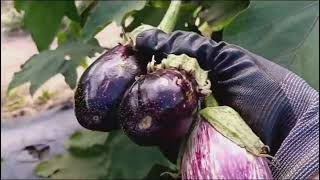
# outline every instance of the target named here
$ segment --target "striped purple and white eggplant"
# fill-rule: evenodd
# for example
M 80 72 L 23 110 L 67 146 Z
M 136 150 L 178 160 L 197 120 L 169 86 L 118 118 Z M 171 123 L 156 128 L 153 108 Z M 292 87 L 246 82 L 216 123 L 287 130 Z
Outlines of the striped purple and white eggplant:
M 272 175 L 265 157 L 256 156 L 227 138 L 217 131 L 208 121 L 201 118 L 197 123 L 190 136 L 186 144 L 181 163 L 181 175 L 182 179 L 272 179 Z

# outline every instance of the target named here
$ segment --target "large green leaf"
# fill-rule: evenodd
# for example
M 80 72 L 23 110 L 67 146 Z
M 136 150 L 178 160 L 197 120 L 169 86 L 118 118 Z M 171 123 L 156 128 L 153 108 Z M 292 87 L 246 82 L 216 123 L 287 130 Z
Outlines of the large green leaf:
M 107 25 L 113 21 L 115 21 L 119 24 L 121 23 L 122 19 L 126 14 L 136 10 L 139 10 L 143 8 L 146 2 L 144 1 L 135 1 L 131 0 L 133 1 L 99 1 L 98 3 L 93 10 L 92 14 L 89 15 L 85 24 L 83 28 L 83 37 L 85 41 L 87 41 L 91 39 L 96 33 L 100 31 Z
M 43 51 L 43 50 L 47 49 L 52 42 L 56 34 L 61 23 L 62 17 L 65 15 L 71 19 L 75 21 L 79 21 L 80 19 L 75 6 L 74 1 L 15 1 L 15 8 L 20 11 L 21 10 L 25 11 L 24 20 L 24 24 L 26 29 L 30 32 L 32 37 L 36 44 L 39 51 Z
M 91 131 L 85 131 L 81 130 L 83 131 L 78 131 L 71 135 L 65 146 L 69 151 L 62 155 L 58 155 L 47 161 L 42 162 L 36 167 L 35 172 L 38 176 L 45 177 L 49 177 L 55 179 L 66 179 L 70 178 L 75 179 L 75 178 L 88 179 L 95 179 L 105 177 L 108 175 L 107 169 L 109 168 L 110 164 L 109 156 L 107 148 L 103 146 L 107 138 L 108 133 L 99 132 Z
M 159 25 L 166 12 L 168 7 L 169 7 L 170 1 L 149 1 L 142 10 L 129 14 L 133 17 L 133 21 L 124 29 L 128 32 L 131 31 L 138 26 L 142 24 L 146 24 L 150 25 L 155 26 L 155 27 Z M 175 28 L 177 30 L 191 30 L 192 26 L 194 22 L 193 13 L 196 10 L 197 6 L 195 3 L 183 3 L 181 6 L 178 16 L 178 20 L 176 25 Z M 123 26 L 125 26 L 123 20 Z M 184 25 L 188 24 L 188 26 Z
M 128 14 L 128 19 L 130 14 L 133 19 L 132 21 L 126 28 L 125 23 L 125 19 L 123 22 L 122 20 L 122 25 L 125 29 L 126 32 L 130 32 L 131 31 L 142 24 L 146 24 L 154 26 L 158 26 L 162 18 L 166 12 L 166 11 L 169 6 L 170 2 L 168 1 L 161 1 L 164 3 L 158 4 L 159 1 L 154 1 L 157 3 L 153 3 L 153 1 L 149 1 L 144 7 L 144 8 L 139 11 L 138 11 Z
M 295 51 L 295 53 L 288 53 L 286 57 L 281 57 L 281 61 L 283 61 L 288 62 L 288 63 L 287 67 L 304 78 L 310 85 L 319 91 L 319 20 L 318 18 L 308 37 L 306 37 L 305 41 L 301 43 L 301 44 Z
M 106 140 L 104 138 L 107 133 L 101 133 L 95 134 L 102 138 L 97 141 L 94 136 L 94 131 L 90 135 L 86 132 L 78 132 L 71 136 L 69 143 L 70 147 L 82 149 L 83 151 L 78 151 L 78 153 L 74 153 L 69 151 L 63 155 L 59 155 L 47 161 L 40 163 L 35 170 L 35 172 L 38 176 L 45 177 L 49 177 L 55 179 L 65 179 L 69 178 L 76 179 L 96 179 L 100 178 L 107 179 L 134 179 L 143 178 L 149 171 L 154 164 L 170 165 L 156 148 L 141 147 L 135 144 L 131 141 L 120 131 L 109 133 L 106 143 L 102 146 L 101 143 Z M 87 143 L 91 145 L 89 146 L 84 145 L 91 139 L 96 143 Z M 96 153 L 87 153 L 87 151 L 93 151 Z
M 318 39 L 319 35 L 318 25 L 319 9 L 319 1 L 252 1 L 248 9 L 240 15 L 228 26 L 224 29 L 224 40 L 228 42 L 241 46 L 255 53 L 263 56 L 295 72 L 302 77 L 315 88 L 319 89 L 319 43 Z
M 109 168 L 109 172 L 108 179 L 140 179 L 144 177 L 149 171 L 154 164 L 159 164 L 168 166 L 170 164 L 160 152 L 156 147 L 142 147 L 135 144 L 125 135 L 121 132 L 117 132 L 116 136 L 110 141 L 106 144 L 110 151 L 111 162 L 111 166 Z
M 57 41 L 59 46 L 63 44 L 70 43 L 70 42 L 74 42 L 78 41 L 81 37 L 81 28 L 80 24 L 73 21 L 72 21 L 68 23 L 67 28 L 63 31 L 58 32 L 57 37 Z
M 46 50 L 38 54 L 33 56 L 24 64 L 22 66 L 20 71 L 14 74 L 13 80 L 9 83 L 8 92 L 12 89 L 22 84 L 29 82 L 31 83 L 30 90 L 31 95 L 45 82 L 53 76 L 59 73 L 61 73 L 65 76 L 65 80 L 71 88 L 75 88 L 77 77 L 76 68 L 80 63 L 83 57 L 95 55 L 93 54 L 97 51 L 103 50 L 98 46 L 97 42 L 88 43 L 86 44 L 78 42 L 71 42 L 63 45 L 54 50 Z
M 102 179 L 103 177 L 107 177 L 108 173 L 108 169 L 110 165 L 109 157 L 107 152 L 102 152 L 106 149 L 101 149 L 99 153 L 94 156 L 78 156 L 68 153 L 62 155 L 58 155 L 51 159 L 47 161 L 42 162 L 36 167 L 35 172 L 37 176 L 55 179 Z
M 221 30 L 226 26 L 242 12 L 249 6 L 250 2 L 249 0 L 235 1 L 236 0 L 230 1 L 220 1 L 214 0 L 216 1 L 202 1 L 201 4 L 202 5 L 204 10 L 200 11 L 198 15 L 200 19 L 201 24 L 199 27 L 199 29 L 203 35 L 207 37 L 211 37 L 212 33 Z

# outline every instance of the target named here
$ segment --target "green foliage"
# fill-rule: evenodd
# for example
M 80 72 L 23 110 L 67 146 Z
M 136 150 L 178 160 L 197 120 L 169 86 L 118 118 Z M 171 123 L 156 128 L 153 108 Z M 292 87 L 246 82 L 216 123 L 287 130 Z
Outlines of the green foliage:
M 86 131 L 76 131 L 70 138 L 66 143 L 66 147 L 69 151 L 62 155 L 58 155 L 51 159 L 47 161 L 42 162 L 36 167 L 35 171 L 38 176 L 45 177 L 49 177 L 54 179 L 77 178 L 81 178 L 85 179 L 103 177 L 107 176 L 106 170 L 110 165 L 110 161 L 108 160 L 108 156 L 107 149 L 103 145 L 107 138 L 107 133 L 96 132 Z
M 292 70 L 307 80 L 311 85 L 317 89 L 319 88 L 318 81 L 319 68 L 316 66 L 319 55 L 313 52 L 317 51 L 318 43 L 316 44 L 315 40 L 318 36 L 318 31 L 313 29 L 317 27 L 315 22 L 318 15 L 318 1 L 273 2 L 263 1 L 253 1 L 247 10 L 249 1 L 207 1 L 195 2 L 191 1 L 189 2 L 184 2 L 181 8 L 176 29 L 194 31 L 198 31 L 195 25 L 195 20 L 198 16 L 200 19 L 199 31 L 205 36 L 211 36 L 212 32 L 219 31 L 225 27 L 224 32 L 223 39 L 228 42 L 236 44 L 262 55 Z M 63 47 L 67 43 L 76 42 L 82 40 L 89 41 L 95 34 L 112 21 L 116 21 L 122 25 L 126 31 L 130 31 L 143 23 L 157 26 L 168 8 L 169 2 L 163 1 L 108 1 L 90 2 L 86 8 L 82 8 L 81 23 L 85 26 L 83 27 L 78 23 L 79 19 L 74 2 L 70 1 L 59 1 L 55 2 L 37 1 L 15 1 L 15 7 L 19 10 L 25 10 L 24 24 L 31 33 L 36 43 L 39 50 L 44 50 L 49 46 L 55 36 L 63 16 L 69 17 L 71 21 L 65 30 L 57 33 L 59 47 Z M 10 87 L 14 87 L 28 81 L 31 82 L 32 92 L 48 79 L 61 71 L 57 67 L 51 71 L 42 71 L 44 80 L 40 81 L 34 76 L 27 76 L 30 80 L 23 79 L 25 73 L 21 72 L 17 73 Z M 75 66 L 67 66 L 71 69 L 63 69 L 67 82 L 71 88 L 75 86 L 76 81 Z M 57 63 L 49 62 L 48 58 L 39 55 L 37 59 L 41 61 L 42 67 Z M 81 53 L 82 55 L 81 60 L 77 60 L 76 66 L 81 65 L 86 68 L 85 53 Z M 40 72 L 38 68 L 31 68 L 28 73 L 32 74 L 36 74 Z M 126 21 L 130 21 L 130 18 L 133 19 L 126 28 Z M 60 53 L 58 49 L 50 54 Z M 38 64 L 34 60 L 32 64 Z M 47 55 L 47 51 L 42 52 Z M 49 63 L 44 65 L 43 62 Z M 27 71 L 23 69 L 20 71 Z
M 8 88 L 8 92 L 12 89 L 24 83 L 29 82 L 31 83 L 30 90 L 31 95 L 45 82 L 50 78 L 58 73 L 60 73 L 64 75 L 66 81 L 71 88 L 75 88 L 77 77 L 76 68 L 79 64 L 81 59 L 86 56 L 93 56 L 96 50 L 101 50 L 95 41 L 91 43 L 86 44 L 79 42 L 72 42 L 58 47 L 56 50 L 46 50 L 41 53 L 37 55 L 32 56 L 22 67 L 21 71 L 14 74 L 14 78 L 10 83 Z
M 42 51 L 48 49 L 54 38 L 57 32 L 62 20 L 63 16 L 66 16 L 75 21 L 79 21 L 80 17 L 78 16 L 76 8 L 73 1 L 15 1 L 15 8 L 19 11 L 23 10 L 25 12 L 24 17 L 24 25 L 27 30 L 31 33 L 32 37 L 36 44 L 39 51 Z
M 68 153 L 61 155 L 56 156 L 48 161 L 45 161 L 38 165 L 35 170 L 37 175 L 41 177 L 56 179 L 96 179 L 108 176 L 108 172 L 107 170 L 110 165 L 110 161 L 108 161 L 108 154 L 101 151 L 94 156 L 78 156 Z
M 317 90 L 319 91 L 319 19 L 317 19 L 313 26 L 311 31 L 305 39 L 297 48 L 295 52 L 289 53 L 285 56 L 280 58 L 284 62 L 290 62 L 287 67 L 293 71 L 298 74 L 303 78 L 313 87 Z
M 133 12 L 127 15 L 124 19 L 121 24 L 124 28 L 126 32 L 130 32 L 138 26 L 142 24 L 146 24 L 151 25 L 155 27 L 159 24 L 166 11 L 166 10 L 169 6 L 169 2 L 165 1 L 161 1 L 164 3 L 156 3 L 160 1 L 158 1 L 152 2 L 154 1 L 149 1 L 144 7 L 144 8 L 139 11 Z M 126 21 L 131 18 L 132 18 L 132 22 L 126 25 Z
M 249 0 L 245 0 L 243 1 L 214 1 L 210 2 L 206 1 L 202 2 L 202 4 L 205 8 L 204 10 L 199 13 L 200 22 L 202 22 L 200 26 L 199 25 L 199 29 L 203 35 L 207 37 L 211 37 L 212 33 L 221 30 L 230 23 L 234 19 L 235 19 L 237 15 L 244 11 L 249 5 L 250 4 Z
M 38 176 L 47 177 L 54 179 L 66 179 L 70 178 L 75 179 L 132 179 L 143 178 L 149 171 L 153 164 L 157 163 L 164 167 L 166 165 L 170 165 L 169 163 L 156 148 L 146 147 L 141 147 L 135 144 L 131 141 L 125 135 L 120 132 L 105 133 L 99 132 L 79 131 L 72 135 L 66 146 L 68 148 L 68 152 L 62 155 L 59 155 L 47 161 L 42 162 L 36 167 L 35 172 Z M 74 149 L 71 152 L 70 149 Z
M 105 26 L 113 21 L 120 23 L 124 26 L 126 19 L 130 16 L 134 19 L 125 29 L 128 31 L 144 23 L 156 26 L 159 24 L 168 7 L 169 2 L 159 1 L 125 1 L 106 1 L 90 2 L 84 7 L 82 7 L 81 17 L 79 17 L 73 1 L 15 1 L 15 6 L 17 10 L 22 10 L 25 12 L 24 21 L 25 26 L 30 32 L 38 48 L 41 53 L 30 58 L 26 63 L 20 72 L 16 73 L 12 81 L 9 86 L 9 91 L 13 88 L 27 82 L 31 82 L 30 91 L 31 95 L 45 82 L 53 76 L 59 73 L 63 74 L 67 83 L 71 89 L 75 87 L 77 78 L 76 67 L 80 65 L 87 68 L 85 57 L 90 56 L 89 52 L 102 50 L 98 46 L 94 47 L 88 44 L 84 44 L 79 41 L 87 42 L 91 41 L 95 34 L 102 30 Z M 198 4 L 194 2 L 184 2 L 180 11 L 177 24 L 176 29 L 182 30 L 197 31 L 197 27 L 194 24 L 197 12 L 199 12 Z M 70 20 L 65 29 L 57 33 L 63 16 L 67 16 Z M 56 34 L 59 47 L 52 51 L 46 50 L 51 43 Z M 72 55 L 71 61 L 64 61 L 64 55 Z M 210 7 L 207 2 L 203 2 L 203 7 Z M 216 24 L 209 26 L 214 29 Z M 200 12 L 200 14 L 205 14 L 205 12 Z M 220 28 L 223 26 L 218 24 Z
M 71 21 L 67 26 L 67 28 L 63 31 L 58 32 L 57 37 L 57 41 L 59 46 L 60 46 L 66 43 L 74 42 L 78 41 L 81 37 L 81 28 L 80 24 L 73 21 Z
M 106 143 L 110 150 L 112 166 L 108 169 L 109 173 L 108 178 L 113 179 L 118 179 L 116 178 L 125 179 L 135 179 L 144 177 L 148 172 L 153 165 L 157 163 L 164 165 L 168 165 L 170 164 L 160 152 L 156 147 L 142 147 L 135 144 L 129 139 L 126 135 L 118 133 L 118 135 L 112 140 Z
M 139 11 L 130 14 L 124 19 L 133 18 L 132 22 L 128 25 L 126 27 L 125 21 L 126 20 L 122 21 L 122 26 L 124 27 L 125 31 L 131 31 L 138 26 L 142 24 L 146 24 L 154 26 L 157 27 L 165 14 L 167 9 L 169 6 L 170 2 L 168 1 L 149 1 L 145 6 L 144 8 Z M 193 27 L 195 18 L 194 20 L 193 14 L 197 7 L 198 6 L 194 3 L 183 3 L 180 10 L 178 17 L 178 21 L 175 27 L 176 30 L 192 30 L 191 28 Z M 188 24 L 188 26 L 184 25 Z
M 96 33 L 100 31 L 107 25 L 113 21 L 115 21 L 119 24 L 121 23 L 122 19 L 126 14 L 131 12 L 132 11 L 139 10 L 144 7 L 145 3 L 145 1 L 99 1 L 93 11 L 89 16 L 87 21 L 83 28 L 83 37 L 85 41 L 87 41 L 91 39 Z
M 233 43 L 265 57 L 283 66 L 292 70 L 300 75 L 315 88 L 319 89 L 319 66 L 316 65 L 319 63 L 319 41 L 317 41 L 319 32 L 314 28 L 317 28 L 316 24 L 319 16 L 319 1 L 281 1 L 277 2 L 269 1 L 253 1 L 248 9 L 242 14 L 231 24 L 224 30 L 224 40 L 230 43 Z
M 67 149 L 73 148 L 78 149 L 82 149 L 84 150 L 90 148 L 95 145 L 103 145 L 105 142 L 108 136 L 108 133 L 105 133 L 93 131 L 78 131 L 76 132 L 70 136 L 69 140 L 67 141 L 65 145 Z

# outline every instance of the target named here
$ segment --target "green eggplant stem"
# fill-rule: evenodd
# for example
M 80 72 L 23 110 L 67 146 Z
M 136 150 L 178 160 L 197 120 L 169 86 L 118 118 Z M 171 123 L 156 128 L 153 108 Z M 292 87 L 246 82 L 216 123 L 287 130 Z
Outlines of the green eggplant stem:
M 159 25 L 158 28 L 167 33 L 169 33 L 173 31 L 175 27 L 178 17 L 179 12 L 181 7 L 181 3 L 183 3 L 179 0 L 172 0 L 168 9 L 166 12 L 166 13 Z
M 159 29 L 167 33 L 169 33 L 173 31 L 175 27 L 178 18 L 178 14 L 180 10 L 182 1 L 178 0 L 174 0 L 172 1 L 171 1 L 170 5 L 159 25 L 158 27 L 154 27 L 150 25 L 144 24 L 141 25 L 136 28 L 131 32 L 127 34 L 125 34 L 125 39 L 131 44 L 134 46 L 136 45 L 136 38 L 138 35 L 139 34 L 147 30 L 154 29 L 158 28 Z

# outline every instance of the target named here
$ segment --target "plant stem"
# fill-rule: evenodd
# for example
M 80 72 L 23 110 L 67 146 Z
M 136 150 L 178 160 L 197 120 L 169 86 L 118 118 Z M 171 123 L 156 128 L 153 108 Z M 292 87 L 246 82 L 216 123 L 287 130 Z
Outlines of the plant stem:
M 158 28 L 167 33 L 169 33 L 173 31 L 177 21 L 179 11 L 181 7 L 181 3 L 183 3 L 179 0 L 172 0 L 168 9 L 162 20 L 159 25 Z
M 167 33 L 169 33 L 173 31 L 175 27 L 178 18 L 178 14 L 181 7 L 181 3 L 183 3 L 179 0 L 172 0 L 169 7 L 159 25 L 157 28 Z M 136 28 L 131 32 L 126 35 L 125 34 L 125 38 L 127 36 L 129 37 L 126 39 L 131 39 L 132 41 L 132 45 L 135 46 L 136 40 L 137 35 L 144 31 L 151 29 L 155 29 L 155 27 L 146 24 L 142 24 Z

